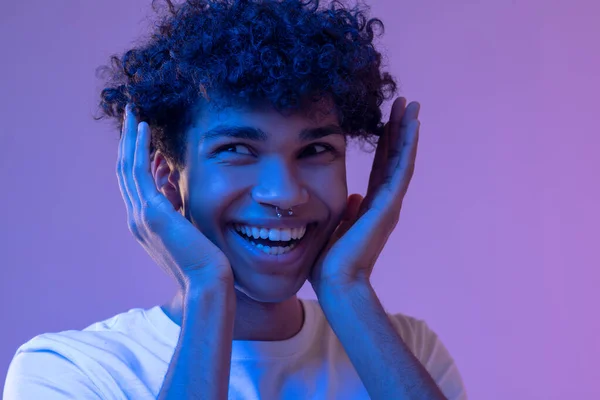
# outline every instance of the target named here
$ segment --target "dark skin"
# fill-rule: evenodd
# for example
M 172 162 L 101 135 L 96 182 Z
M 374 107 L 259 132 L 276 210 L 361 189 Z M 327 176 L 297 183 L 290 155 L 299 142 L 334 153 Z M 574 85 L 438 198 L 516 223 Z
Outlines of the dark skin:
M 292 337 L 300 330 L 303 322 L 303 308 L 294 293 L 286 299 L 276 303 L 256 301 L 242 291 L 236 291 L 239 315 L 251 316 L 251 318 L 236 318 L 234 337 L 240 340 L 282 340 Z M 372 203 L 375 197 L 376 190 L 391 172 L 385 157 L 389 157 L 390 142 L 399 140 L 397 134 L 389 134 L 390 122 L 385 129 L 386 134 L 380 142 L 379 148 L 375 158 L 367 198 L 361 211 L 363 215 L 368 207 L 368 202 Z M 331 236 L 334 240 L 326 245 L 331 249 L 343 234 L 355 221 L 357 210 L 363 200 L 360 195 L 354 194 L 348 198 L 346 210 L 347 214 L 343 217 L 335 235 Z M 152 163 L 152 172 L 157 184 L 171 182 L 181 183 L 180 174 L 175 181 L 166 161 L 159 152 Z M 170 302 L 162 306 L 163 310 L 176 324 L 181 325 L 183 292 L 179 291 Z M 177 208 L 181 209 L 184 202 L 180 200 L 185 191 L 177 185 L 169 185 L 165 184 L 161 190 Z M 357 272 L 351 272 L 348 276 L 356 275 L 366 280 L 370 276 L 372 265 Z M 311 270 L 313 278 L 322 275 L 323 257 L 314 264 L 318 267 Z M 319 124 L 338 121 L 328 116 L 315 121 Z M 415 110 L 419 108 L 416 103 L 411 106 L 411 119 L 416 119 Z M 293 141 L 284 139 L 282 143 L 294 149 Z M 255 122 L 262 115 L 250 115 L 247 119 L 252 118 Z M 397 122 L 390 127 L 399 133 L 399 127 Z M 293 137 L 295 132 L 287 129 L 284 134 L 290 132 L 289 138 Z M 319 279 L 312 279 L 313 284 L 319 285 Z M 405 104 L 405 99 L 398 99 L 401 105 Z M 341 192 L 345 191 L 345 185 L 339 188 Z M 343 144 L 332 142 L 342 148 Z M 333 276 L 344 276 L 345 272 Z M 199 131 L 192 129 L 192 135 Z M 348 254 L 346 250 L 337 253 Z M 380 238 L 381 234 L 370 237 Z M 164 178 L 169 173 L 169 180 Z M 355 263 L 350 265 L 367 265 Z M 332 250 L 340 249 L 339 245 Z M 398 117 L 397 113 L 391 117 Z M 349 265 L 341 263 L 336 265 Z M 281 129 L 278 134 L 283 134 Z M 386 239 L 389 234 L 384 234 Z M 396 106 L 396 112 L 400 112 Z M 331 169 L 330 163 L 327 167 Z
M 198 120 L 188 133 L 187 167 L 183 170 L 174 169 L 158 151 L 151 163 L 151 173 L 156 186 L 177 212 L 183 215 L 225 254 L 235 275 L 237 309 L 233 338 L 239 340 L 283 340 L 294 336 L 303 326 L 303 309 L 295 294 L 310 276 L 311 268 L 323 247 L 341 219 L 346 207 L 347 195 L 345 162 L 346 142 L 342 134 L 333 134 L 314 140 L 301 140 L 300 133 L 304 129 L 334 125 L 339 127 L 337 115 L 328 112 L 330 104 L 322 103 L 312 110 L 285 117 L 270 109 L 228 109 L 217 112 L 208 108 L 198 116 Z M 247 256 L 230 236 L 227 222 L 234 220 L 252 221 L 257 217 L 275 219 L 275 206 L 285 209 L 294 207 L 295 217 L 286 219 L 314 221 L 319 222 L 319 230 L 304 239 L 310 241 L 302 258 L 293 264 L 271 270 L 257 269 L 253 259 Z M 249 126 L 259 128 L 268 135 L 265 141 L 249 139 L 229 138 L 204 139 L 205 134 L 215 127 L 224 126 Z M 171 301 L 161 306 L 166 314 L 181 327 L 183 290 L 179 290 Z M 214 156 L 214 152 L 224 146 L 225 150 Z M 335 152 L 327 150 L 329 145 Z
M 398 222 L 403 200 L 414 172 L 420 126 L 418 102 L 407 106 L 404 97 L 394 101 L 389 121 L 377 148 L 366 197 L 355 195 L 347 197 L 344 162 L 337 151 L 324 158 L 299 158 L 308 143 L 301 143 L 294 134 L 320 124 L 301 115 L 290 118 L 267 112 L 231 112 L 224 117 L 224 122 L 239 126 L 239 118 L 251 118 L 255 124 L 264 124 L 264 130 L 289 132 L 271 136 L 259 150 L 245 152 L 244 158 L 222 159 L 207 145 L 208 153 L 202 153 L 201 146 L 188 146 L 192 153 L 208 154 L 195 172 L 193 163 L 187 173 L 180 173 L 156 157 L 150 172 L 148 126 L 142 122 L 137 138 L 132 133 L 137 123 L 128 112 L 117 168 L 120 186 L 127 206 L 130 229 L 156 262 L 175 277 L 180 286 L 180 293 L 164 309 L 176 323 L 181 321 L 182 310 L 181 299 L 207 298 L 203 293 L 218 296 L 232 286 L 251 300 L 221 302 L 229 311 L 220 314 L 221 328 L 229 330 L 231 326 L 223 316 L 235 311 L 232 339 L 241 340 L 282 340 L 293 336 L 302 326 L 302 311 L 295 294 L 308 277 L 325 315 L 348 355 L 370 396 L 383 399 L 398 395 L 403 398 L 437 400 L 445 398 L 428 372 L 415 357 L 394 328 L 370 283 L 372 269 L 389 236 Z M 322 228 L 311 237 L 299 261 L 269 270 L 252 262 L 234 243 L 228 241 L 227 221 L 238 212 L 251 218 L 275 205 L 283 209 L 294 206 L 311 212 L 310 218 L 320 222 Z M 222 174 L 202 175 L 211 166 L 219 170 Z M 219 341 L 227 331 L 213 332 L 213 339 Z M 171 380 L 179 381 L 182 372 L 175 369 Z M 233 179 L 223 182 L 222 173 L 231 173 Z M 225 352 L 212 360 L 228 361 Z M 242 147 L 250 148 L 250 143 L 233 143 Z M 258 332 L 258 320 L 267 323 Z M 203 308 L 206 316 L 206 303 L 193 305 Z M 204 190 L 197 194 L 192 190 L 201 186 Z M 229 369 L 226 363 L 220 366 L 224 373 Z M 218 345 L 229 348 L 229 340 Z M 207 130 L 200 122 L 200 132 Z M 225 391 L 227 382 L 221 379 Z

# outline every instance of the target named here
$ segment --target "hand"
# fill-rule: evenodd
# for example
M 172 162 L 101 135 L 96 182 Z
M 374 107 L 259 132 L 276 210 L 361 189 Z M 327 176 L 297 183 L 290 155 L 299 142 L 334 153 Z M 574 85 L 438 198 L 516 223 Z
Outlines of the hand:
M 173 276 L 184 290 L 188 290 L 192 284 L 217 283 L 225 283 L 233 285 L 233 274 L 228 258 L 204 234 L 174 208 L 172 204 L 156 187 L 150 171 L 150 131 L 147 122 L 138 123 L 129 103 L 126 108 L 122 134 L 120 139 L 116 171 L 120 189 L 127 209 L 128 226 L 136 239 L 148 253 L 168 274 Z
M 326 286 L 348 287 L 356 283 L 368 283 L 373 267 L 389 236 L 397 224 L 403 200 L 414 172 L 420 125 L 418 118 L 420 104 L 414 101 L 406 108 L 406 99 L 398 98 L 393 104 L 389 122 L 385 125 L 383 134 L 379 139 L 371 173 L 366 198 L 357 193 L 349 196 L 346 211 L 330 240 L 321 253 L 314 266 L 309 279 L 317 294 Z

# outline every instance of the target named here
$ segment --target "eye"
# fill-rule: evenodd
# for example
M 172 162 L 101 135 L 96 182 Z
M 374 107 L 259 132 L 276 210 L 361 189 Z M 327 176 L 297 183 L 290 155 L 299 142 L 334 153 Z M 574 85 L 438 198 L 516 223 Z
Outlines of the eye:
M 219 148 L 215 153 L 219 154 L 222 153 L 234 153 L 252 155 L 252 154 L 249 150 L 248 146 L 240 143 L 231 143 L 233 144 L 228 144 Z M 247 152 L 245 153 L 234 150 L 239 148 L 245 148 Z
M 328 144 L 324 143 L 315 143 L 306 148 L 309 149 L 323 148 L 326 150 L 318 151 L 313 151 L 311 155 L 317 155 L 327 153 L 336 153 L 336 151 L 334 147 Z

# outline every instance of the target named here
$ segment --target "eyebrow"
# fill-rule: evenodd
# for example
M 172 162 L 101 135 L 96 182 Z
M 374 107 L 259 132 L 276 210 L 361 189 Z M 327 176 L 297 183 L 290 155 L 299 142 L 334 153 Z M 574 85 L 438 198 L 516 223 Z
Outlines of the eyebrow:
M 259 141 L 263 142 L 268 140 L 269 135 L 259 128 L 248 126 L 219 125 L 201 134 L 201 140 L 208 141 L 223 137 L 243 139 L 254 141 Z M 315 128 L 306 128 L 301 131 L 299 137 L 301 141 L 310 141 L 319 139 L 331 135 L 341 135 L 345 138 L 345 134 L 342 128 L 338 125 L 329 125 Z

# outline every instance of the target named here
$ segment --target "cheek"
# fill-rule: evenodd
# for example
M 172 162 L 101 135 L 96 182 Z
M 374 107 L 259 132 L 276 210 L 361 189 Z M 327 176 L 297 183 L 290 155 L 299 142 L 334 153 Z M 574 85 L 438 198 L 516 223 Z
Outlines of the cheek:
M 225 177 L 222 173 L 209 175 L 197 176 L 190 186 L 190 192 L 187 206 L 192 217 L 192 222 L 208 237 L 218 242 L 222 232 L 220 226 L 224 221 L 224 216 L 227 210 L 236 200 L 240 192 L 240 180 L 230 179 Z
M 321 173 L 312 175 L 307 181 L 310 182 L 311 192 L 315 194 L 327 207 L 332 220 L 336 220 L 341 218 L 346 208 L 348 193 L 347 182 L 345 169 L 341 168 L 332 168 L 328 170 L 322 170 Z

